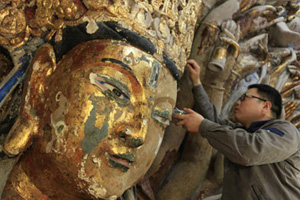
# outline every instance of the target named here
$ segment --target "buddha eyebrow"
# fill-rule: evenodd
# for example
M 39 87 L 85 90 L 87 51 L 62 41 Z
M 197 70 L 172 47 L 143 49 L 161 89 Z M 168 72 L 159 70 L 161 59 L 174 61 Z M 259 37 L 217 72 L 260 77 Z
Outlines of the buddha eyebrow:
M 133 73 L 132 69 L 127 65 L 121 61 L 113 58 L 102 58 L 101 61 L 104 62 L 108 62 L 115 63 L 121 66 L 125 69 L 130 72 L 130 73 L 133 77 L 135 80 L 135 81 L 139 82 L 135 75 Z
M 110 58 L 104 58 L 100 61 L 104 62 L 108 62 L 107 61 L 121 65 L 122 67 L 131 72 L 132 72 L 132 69 L 127 65 L 121 61 L 116 59 Z

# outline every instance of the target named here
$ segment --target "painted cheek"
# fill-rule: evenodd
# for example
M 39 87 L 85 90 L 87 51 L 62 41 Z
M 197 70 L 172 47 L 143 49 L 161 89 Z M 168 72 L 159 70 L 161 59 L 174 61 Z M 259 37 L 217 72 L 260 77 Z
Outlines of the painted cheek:
M 91 153 L 95 148 L 102 140 L 108 136 L 109 132 L 109 126 L 110 114 L 113 108 L 113 106 L 109 105 L 105 97 L 90 97 L 89 99 L 92 103 L 92 108 L 87 119 L 84 123 L 84 137 L 80 144 L 81 144 L 84 153 Z M 101 113 L 100 115 L 98 114 Z
M 123 110 L 123 109 L 116 108 L 114 111 L 114 118 L 113 116 L 114 121 L 119 121 L 117 120 L 122 119 L 122 116 L 126 115 L 124 111 Z

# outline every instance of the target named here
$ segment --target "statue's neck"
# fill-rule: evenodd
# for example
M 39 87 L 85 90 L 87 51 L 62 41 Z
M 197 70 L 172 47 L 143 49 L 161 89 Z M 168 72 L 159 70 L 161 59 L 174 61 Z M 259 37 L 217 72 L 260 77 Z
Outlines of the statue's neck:
M 46 195 L 41 192 L 30 179 L 26 173 L 24 171 L 21 164 L 17 164 L 12 171 L 10 175 L 4 190 L 3 193 L 2 198 L 3 200 L 10 199 L 39 199 L 50 200 L 50 198 Z
M 5 188 L 2 196 L 7 196 L 7 197 L 2 200 L 15 199 L 42 199 L 46 200 L 55 199 L 62 199 L 66 200 L 83 199 L 86 195 L 82 194 L 77 188 L 77 185 L 73 182 L 69 180 L 64 179 L 62 174 L 57 170 L 54 163 L 48 162 L 50 160 L 45 157 L 34 155 L 34 152 L 22 155 L 22 157 L 19 161 L 14 167 L 10 174 Z M 7 195 L 12 195 L 15 197 L 10 199 Z M 88 197 L 84 198 L 88 200 Z

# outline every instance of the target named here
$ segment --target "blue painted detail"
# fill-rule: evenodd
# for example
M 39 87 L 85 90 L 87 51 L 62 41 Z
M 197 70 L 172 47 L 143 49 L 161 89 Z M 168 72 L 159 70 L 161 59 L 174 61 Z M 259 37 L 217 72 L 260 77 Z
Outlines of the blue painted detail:
M 282 137 L 286 134 L 285 133 L 278 129 L 270 127 L 262 128 L 265 130 L 269 130 L 269 131 Z
M 106 83 L 105 82 L 98 80 L 96 81 L 102 85 Z
M 130 102 L 130 93 L 128 87 L 124 84 L 118 80 L 105 76 L 104 76 L 97 74 L 97 76 L 105 80 L 98 80 L 96 79 L 95 85 L 99 87 L 104 95 L 109 99 L 112 100 L 116 101 L 121 107 L 128 105 Z
M 116 59 L 110 58 L 104 58 L 100 61 L 104 62 L 108 62 L 115 63 L 121 66 L 131 72 L 132 70 L 130 67 L 121 61 Z
M 152 65 L 152 68 L 150 77 L 148 82 L 151 88 L 151 89 L 155 89 L 157 85 L 158 78 L 160 73 L 160 67 L 161 65 L 156 61 L 154 61 Z
M 28 67 L 29 63 L 32 57 L 27 54 L 26 54 L 21 57 L 20 58 L 17 64 L 19 65 L 18 69 L 7 81 L 0 89 L 0 105 L 1 105 L 7 96 L 15 87 L 15 86 L 23 80 L 25 74 Z
M 107 137 L 108 133 L 109 126 L 108 121 L 108 116 L 105 118 L 101 128 L 96 127 L 95 125 L 97 118 L 96 116 L 98 111 L 96 110 L 97 105 L 95 101 L 91 96 L 89 99 L 90 100 L 91 100 L 93 107 L 91 111 L 90 110 L 90 115 L 84 125 L 84 132 L 85 136 L 81 143 L 80 143 L 82 147 L 84 153 L 91 153 L 98 144 L 106 137 Z

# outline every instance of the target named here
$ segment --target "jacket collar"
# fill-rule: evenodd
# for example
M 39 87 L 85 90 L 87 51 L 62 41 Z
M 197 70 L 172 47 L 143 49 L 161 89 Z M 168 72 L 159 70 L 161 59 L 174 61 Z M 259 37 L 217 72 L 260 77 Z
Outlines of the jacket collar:
M 251 123 L 250 127 L 247 129 L 246 129 L 247 131 L 252 133 L 256 131 L 260 128 L 265 124 L 268 122 L 274 120 L 272 119 L 270 120 L 256 121 Z

